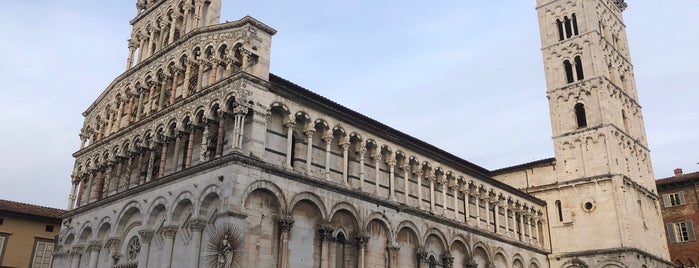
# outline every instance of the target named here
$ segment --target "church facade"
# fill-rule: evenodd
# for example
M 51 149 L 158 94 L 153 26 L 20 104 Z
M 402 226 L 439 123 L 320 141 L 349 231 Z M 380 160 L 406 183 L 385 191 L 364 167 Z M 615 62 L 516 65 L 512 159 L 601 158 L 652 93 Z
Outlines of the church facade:
M 54 257 L 54 267 L 369 267 L 670 267 L 641 113 L 637 98 L 621 14 L 626 4 L 621 0 L 537 1 L 556 158 L 491 171 L 464 160 L 349 109 L 269 72 L 271 41 L 276 30 L 249 16 L 233 22 L 219 23 L 221 0 L 138 0 L 125 73 L 119 75 L 86 111 L 72 179 L 72 189 Z

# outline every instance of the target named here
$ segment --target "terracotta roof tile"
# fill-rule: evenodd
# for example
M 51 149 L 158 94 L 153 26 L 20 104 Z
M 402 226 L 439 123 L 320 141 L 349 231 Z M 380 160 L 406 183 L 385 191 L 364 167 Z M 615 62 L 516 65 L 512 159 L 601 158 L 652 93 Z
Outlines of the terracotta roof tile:
M 699 172 L 692 172 L 694 173 L 689 173 L 677 176 L 674 176 L 660 179 L 656 180 L 656 185 L 659 185 L 657 186 L 668 184 L 682 182 L 694 180 L 699 180 Z
M 54 218 L 58 218 L 61 214 L 65 213 L 65 210 L 58 209 L 41 206 L 0 199 L 0 212 L 4 211 L 25 214 L 29 215 L 45 217 Z

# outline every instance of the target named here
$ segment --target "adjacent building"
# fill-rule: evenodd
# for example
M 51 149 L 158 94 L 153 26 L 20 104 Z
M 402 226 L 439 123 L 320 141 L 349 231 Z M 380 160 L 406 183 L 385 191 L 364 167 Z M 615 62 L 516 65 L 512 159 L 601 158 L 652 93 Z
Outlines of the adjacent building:
M 65 212 L 64 210 L 45 207 L 5 200 L 0 200 L 0 267 L 17 267 L 46 268 L 51 267 L 54 248 L 59 232 L 62 220 L 58 217 Z
M 251 17 L 219 24 L 221 0 L 138 0 L 125 71 L 117 77 L 87 109 L 73 173 L 69 207 L 56 251 L 56 267 L 228 267 L 233 263 L 241 267 L 506 267 L 529 268 L 552 267 L 652 268 L 671 267 L 645 135 L 622 18 L 626 3 L 622 0 L 537 0 L 537 6 L 556 157 L 491 171 L 442 150 L 349 109 L 269 72 L 271 43 L 276 30 Z
M 695 228 L 698 227 L 699 219 L 699 172 L 684 174 L 682 169 L 674 169 L 674 176 L 657 180 L 656 183 L 658 191 L 662 198 L 662 214 L 667 234 L 670 256 L 676 267 L 695 267 L 699 261 L 699 241 L 696 240 Z

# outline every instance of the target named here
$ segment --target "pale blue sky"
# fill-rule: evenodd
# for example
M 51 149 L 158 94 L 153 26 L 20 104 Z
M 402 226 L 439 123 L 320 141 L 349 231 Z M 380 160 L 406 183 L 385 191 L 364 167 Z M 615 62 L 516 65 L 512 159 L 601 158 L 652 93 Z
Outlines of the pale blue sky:
M 272 72 L 348 107 L 488 169 L 495 169 L 553 156 L 548 108 L 534 1 L 483 0 L 479 1 L 371 1 L 367 0 L 323 1 L 260 0 L 256 1 L 224 0 L 222 21 L 232 21 L 249 14 L 279 31 L 273 39 L 271 66 Z M 64 208 L 67 203 L 73 159 L 70 155 L 78 149 L 78 135 L 83 119 L 81 114 L 115 77 L 124 71 L 130 27 L 128 22 L 136 14 L 135 1 L 9 0 L 0 12 L 0 44 L 5 60 L 1 67 L 0 132 L 0 198 Z M 699 0 L 678 0 L 671 3 L 664 1 L 628 1 L 629 7 L 624 13 L 635 71 L 656 177 L 669 177 L 676 166 L 687 172 L 699 170 L 699 112 L 696 106 L 699 95 L 697 88 L 699 54 L 696 50 L 699 41 L 695 16 L 699 11 Z

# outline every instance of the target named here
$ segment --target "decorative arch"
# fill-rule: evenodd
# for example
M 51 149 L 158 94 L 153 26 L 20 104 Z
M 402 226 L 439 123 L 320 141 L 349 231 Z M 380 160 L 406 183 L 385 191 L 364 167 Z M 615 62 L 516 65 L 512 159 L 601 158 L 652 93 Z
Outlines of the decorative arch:
M 252 182 L 245 190 L 240 202 L 244 204 L 247 199 L 252 192 L 259 189 L 270 191 L 277 199 L 280 205 L 279 215 L 286 215 L 288 210 L 287 204 L 288 204 L 282 190 L 278 186 L 272 182 L 264 180 L 257 180 L 259 181 Z
M 434 228 L 429 228 L 425 233 L 421 243 L 425 245 L 429 236 L 433 235 L 440 239 L 439 240 L 443 249 L 448 249 L 446 236 L 438 229 Z
M 418 227 L 413 222 L 406 220 L 398 224 L 398 225 L 395 230 L 395 233 L 398 234 L 403 228 L 407 228 L 411 230 L 417 237 L 419 240 L 422 236 L 423 238 L 422 233 Z M 421 241 L 418 242 L 421 243 Z
M 194 215 L 204 216 L 204 217 L 212 215 L 203 215 L 208 211 L 210 205 L 211 205 L 209 200 L 212 198 L 216 198 L 217 200 L 221 201 L 221 188 L 216 185 L 210 185 L 204 189 L 199 196 L 197 204 L 199 205 L 195 207 Z M 207 211 L 203 211 L 206 209 Z
M 340 202 L 335 205 L 332 209 L 329 215 L 329 219 L 332 219 L 335 215 L 338 212 L 342 210 L 348 211 L 355 219 L 359 223 L 361 218 L 358 216 L 360 215 L 354 206 L 346 202 Z
M 293 209 L 298 202 L 303 201 L 307 201 L 313 203 L 320 210 L 321 214 L 321 218 L 324 220 L 328 219 L 327 216 L 327 210 L 324 203 L 322 201 L 317 195 L 311 192 L 303 192 L 294 196 L 288 206 L 288 208 Z

